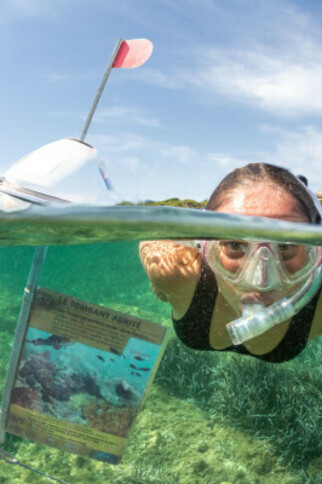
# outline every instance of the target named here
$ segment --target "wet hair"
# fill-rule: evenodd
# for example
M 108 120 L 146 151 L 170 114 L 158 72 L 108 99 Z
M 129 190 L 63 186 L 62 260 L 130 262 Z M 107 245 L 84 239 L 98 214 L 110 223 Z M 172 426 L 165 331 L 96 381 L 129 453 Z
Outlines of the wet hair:
M 234 192 L 243 187 L 251 187 L 255 184 L 264 182 L 268 183 L 272 186 L 278 187 L 284 190 L 292 196 L 303 214 L 307 217 L 311 224 L 321 224 L 321 216 L 310 194 L 306 188 L 306 178 L 301 176 L 298 178 L 286 169 L 274 165 L 263 163 L 251 163 L 241 168 L 235 169 L 224 178 L 214 191 L 209 199 L 206 209 L 215 211 L 224 203 L 232 198 Z

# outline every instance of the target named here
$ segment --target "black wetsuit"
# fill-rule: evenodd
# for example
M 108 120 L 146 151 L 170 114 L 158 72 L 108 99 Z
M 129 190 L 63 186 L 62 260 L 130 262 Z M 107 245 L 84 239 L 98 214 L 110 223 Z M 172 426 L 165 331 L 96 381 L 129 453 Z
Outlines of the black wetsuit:
M 218 293 L 218 286 L 213 272 L 207 264 L 203 261 L 201 268 L 201 274 L 192 300 L 188 310 L 184 316 L 178 320 L 173 319 L 174 328 L 178 337 L 186 346 L 200 350 L 225 351 L 230 351 L 247 355 L 269 362 L 276 363 L 284 362 L 292 359 L 300 353 L 306 346 L 311 328 L 317 303 L 322 290 L 321 288 L 310 302 L 296 315 L 292 319 L 288 329 L 284 337 L 276 347 L 271 351 L 262 355 L 255 355 L 251 353 L 242 345 L 234 346 L 230 346 L 221 350 L 217 350 L 212 347 L 209 342 L 209 334 L 213 311 Z

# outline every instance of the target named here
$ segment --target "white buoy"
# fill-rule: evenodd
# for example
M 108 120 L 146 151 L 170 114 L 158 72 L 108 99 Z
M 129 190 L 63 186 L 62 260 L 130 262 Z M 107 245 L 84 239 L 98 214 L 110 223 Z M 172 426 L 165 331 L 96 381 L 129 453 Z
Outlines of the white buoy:
M 100 157 L 96 149 L 84 142 L 71 138 L 66 138 L 48 144 L 23 157 L 6 172 L 1 184 L 0 189 L 3 193 L 1 206 L 4 211 L 20 210 L 27 207 L 31 204 L 46 205 L 55 203 L 62 204 L 67 203 L 110 206 L 118 203 L 120 199 L 112 187 L 107 175 L 106 164 Z

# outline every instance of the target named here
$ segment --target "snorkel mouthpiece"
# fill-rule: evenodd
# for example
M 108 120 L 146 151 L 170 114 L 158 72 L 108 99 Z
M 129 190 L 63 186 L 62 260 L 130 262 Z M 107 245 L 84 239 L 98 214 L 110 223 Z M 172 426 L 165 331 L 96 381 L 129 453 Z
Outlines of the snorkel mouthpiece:
M 242 317 L 228 324 L 226 327 L 230 335 L 232 341 L 234 345 L 238 345 L 255 337 L 267 331 L 280 322 L 284 321 L 295 315 L 295 311 L 293 305 L 289 303 L 288 298 L 284 298 L 266 308 L 260 304 L 245 306 Z
M 284 298 L 265 308 L 262 304 L 246 305 L 244 309 L 242 317 L 235 320 L 226 325 L 229 334 L 234 345 L 239 345 L 255 337 L 260 335 L 273 327 L 277 324 L 283 322 L 297 314 L 314 296 L 320 286 L 322 278 L 322 268 L 320 265 L 311 275 L 307 281 L 291 296 Z

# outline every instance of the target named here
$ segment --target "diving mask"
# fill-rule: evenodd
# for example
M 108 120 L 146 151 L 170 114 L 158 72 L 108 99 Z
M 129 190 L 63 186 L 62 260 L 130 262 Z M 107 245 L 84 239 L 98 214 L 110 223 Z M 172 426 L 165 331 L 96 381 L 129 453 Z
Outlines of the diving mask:
M 206 241 L 204 251 L 208 263 L 216 275 L 243 291 L 251 290 L 264 291 L 280 291 L 286 286 L 295 285 L 304 280 L 320 265 L 322 258 L 322 247 L 284 243 L 219 240 L 215 241 Z

